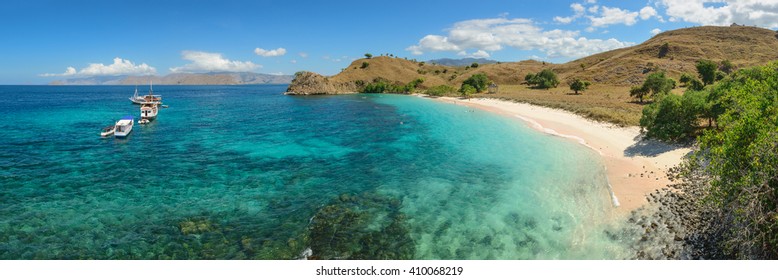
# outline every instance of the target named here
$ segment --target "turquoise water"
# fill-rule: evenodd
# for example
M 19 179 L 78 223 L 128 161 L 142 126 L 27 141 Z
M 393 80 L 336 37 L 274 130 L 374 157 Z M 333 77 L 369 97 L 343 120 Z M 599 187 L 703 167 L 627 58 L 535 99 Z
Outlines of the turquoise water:
M 171 108 L 162 109 L 157 120 L 146 126 L 136 125 L 128 139 L 100 139 L 98 131 L 126 114 L 138 115 L 138 108 L 128 101 L 134 87 L 110 86 L 71 87 L 37 86 L 0 86 L 0 113 L 0 259 L 295 259 L 308 249 L 313 259 L 608 259 L 625 257 L 625 246 L 608 232 L 612 213 L 603 168 L 596 154 L 576 143 L 536 132 L 515 119 L 423 98 L 396 95 L 284 96 L 285 86 L 159 86 L 155 90 Z

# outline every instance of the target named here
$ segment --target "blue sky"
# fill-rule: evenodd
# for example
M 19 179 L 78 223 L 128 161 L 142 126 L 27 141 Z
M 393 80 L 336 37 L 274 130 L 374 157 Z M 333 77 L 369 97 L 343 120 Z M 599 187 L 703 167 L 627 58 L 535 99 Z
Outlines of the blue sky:
M 176 72 L 244 71 L 291 74 L 302 69 L 332 75 L 366 53 L 378 54 L 387 53 L 420 60 L 439 58 L 482 57 L 503 61 L 534 59 L 563 62 L 593 53 L 643 42 L 657 32 L 698 25 L 728 25 L 733 22 L 778 29 L 778 0 L 742 1 L 667 0 L 606 1 L 602 0 L 556 1 L 458 0 L 394 1 L 45 1 L 28 0 L 5 3 L 0 11 L 0 35 L 5 40 L 0 46 L 0 84 L 42 84 L 54 80 L 98 75 L 149 74 L 163 75 Z

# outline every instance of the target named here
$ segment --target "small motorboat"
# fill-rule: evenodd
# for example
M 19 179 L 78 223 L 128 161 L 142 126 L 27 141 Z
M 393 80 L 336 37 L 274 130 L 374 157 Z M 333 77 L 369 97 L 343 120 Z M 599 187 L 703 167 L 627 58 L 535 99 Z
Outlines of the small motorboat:
M 107 137 L 113 135 L 115 131 L 116 126 L 114 125 L 110 125 L 112 126 L 108 126 L 102 129 L 101 134 L 100 132 L 101 137 Z
M 141 106 L 140 111 L 141 119 L 152 120 L 157 117 L 158 111 L 158 105 L 159 104 L 151 102 L 153 103 L 145 103 Z
M 126 137 L 131 133 L 133 126 L 134 121 L 134 117 L 132 116 L 125 116 L 120 120 L 116 123 L 115 127 L 114 136 L 118 138 L 122 138 Z
M 140 124 L 146 124 L 150 123 L 150 120 L 148 119 L 142 119 L 137 122 Z

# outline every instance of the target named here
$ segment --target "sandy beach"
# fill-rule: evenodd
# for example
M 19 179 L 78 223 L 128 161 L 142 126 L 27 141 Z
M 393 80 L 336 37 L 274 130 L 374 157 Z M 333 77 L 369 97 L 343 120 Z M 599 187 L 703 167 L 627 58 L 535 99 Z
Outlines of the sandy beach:
M 577 141 L 601 154 L 607 169 L 607 174 L 611 187 L 613 204 L 619 212 L 629 212 L 647 203 L 646 195 L 671 183 L 665 174 L 667 170 L 679 164 L 690 149 L 642 139 L 639 127 L 619 127 L 609 124 L 592 121 L 566 111 L 527 104 L 494 99 L 476 98 L 467 100 L 442 96 L 438 100 L 481 109 L 513 117 L 526 122 L 531 126 L 543 132 Z

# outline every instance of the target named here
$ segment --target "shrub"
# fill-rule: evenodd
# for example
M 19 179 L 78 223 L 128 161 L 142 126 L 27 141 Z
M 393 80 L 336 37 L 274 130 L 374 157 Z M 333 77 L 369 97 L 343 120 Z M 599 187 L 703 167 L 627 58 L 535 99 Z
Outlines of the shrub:
M 692 75 L 687 73 L 683 73 L 680 78 L 679 81 L 684 84 L 682 85 L 685 87 L 692 90 L 696 90 L 698 91 L 703 89 L 704 87 L 703 83 L 698 79 Z
M 525 76 L 525 81 L 531 86 L 538 88 L 545 89 L 554 88 L 558 86 L 559 80 L 556 75 L 551 69 L 545 69 L 538 73 L 539 74 L 534 74 L 530 73 Z
M 715 74 L 715 81 L 719 81 L 725 78 L 726 77 L 726 73 L 722 71 L 716 71 Z
M 482 73 L 478 73 L 473 75 L 464 81 L 463 80 L 462 87 L 468 85 L 474 88 L 476 93 L 477 92 L 481 92 L 486 91 L 489 83 L 489 79 L 486 75 Z
M 727 74 L 733 73 L 731 72 L 734 71 L 735 67 L 731 61 L 727 60 L 723 60 L 720 64 L 719 69 L 720 70 Z
M 473 68 L 478 68 L 479 66 L 479 64 L 474 62 L 475 63 L 472 63 L 470 67 Z
M 368 53 L 364 54 L 364 55 L 367 59 L 371 59 L 373 56 L 372 54 Z
M 471 95 L 476 93 L 477 92 L 476 88 L 475 88 L 469 84 L 463 84 L 459 91 L 463 97 L 468 98 L 470 98 Z
M 452 93 L 456 92 L 456 91 L 453 87 L 446 85 L 438 85 L 440 86 L 435 86 L 430 88 L 425 91 L 425 94 L 427 94 L 431 96 L 441 96 Z
M 361 67 L 359 68 L 363 69 L 367 68 L 369 65 L 369 63 L 367 62 L 362 62 Z
M 664 58 L 669 52 L 669 42 L 668 44 L 667 42 L 660 46 L 659 51 L 658 57 L 660 58 Z

